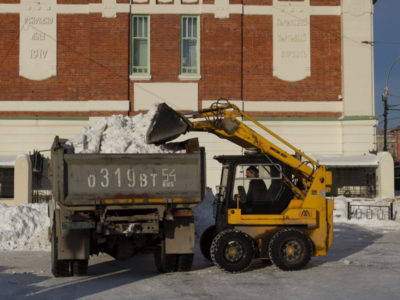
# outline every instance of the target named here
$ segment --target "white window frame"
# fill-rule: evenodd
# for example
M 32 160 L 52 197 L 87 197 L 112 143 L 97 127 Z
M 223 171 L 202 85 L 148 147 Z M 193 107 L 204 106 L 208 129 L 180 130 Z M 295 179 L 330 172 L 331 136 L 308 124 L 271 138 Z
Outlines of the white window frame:
M 180 39 L 181 43 L 180 48 L 180 73 L 179 78 L 182 80 L 197 80 L 201 78 L 200 71 L 200 19 L 199 15 L 181 15 L 181 26 Z M 183 39 L 196 39 L 196 67 L 195 72 L 186 72 L 188 68 L 183 66 Z M 189 32 L 189 26 L 184 26 L 184 22 L 188 22 L 189 19 L 196 19 L 196 31 Z M 195 37 L 193 36 L 196 32 Z
M 150 66 L 150 15 L 135 14 L 131 16 L 131 70 L 131 74 L 130 78 L 133 79 L 146 80 L 151 79 Z M 147 66 L 135 66 L 134 63 L 135 48 L 134 45 L 135 41 L 141 39 L 147 39 Z M 135 20 L 140 18 L 147 18 L 147 32 L 145 30 L 145 27 L 142 27 L 142 32 L 139 34 L 135 32 Z M 140 68 L 145 69 L 145 71 L 141 71 Z M 144 33 L 148 34 L 146 35 Z

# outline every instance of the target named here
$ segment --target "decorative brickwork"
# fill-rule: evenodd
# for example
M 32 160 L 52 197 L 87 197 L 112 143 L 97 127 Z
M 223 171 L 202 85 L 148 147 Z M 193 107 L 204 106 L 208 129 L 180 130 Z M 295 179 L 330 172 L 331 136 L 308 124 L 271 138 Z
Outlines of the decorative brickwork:
M 200 73 L 201 77 L 183 81 L 180 77 L 180 14 L 150 14 L 150 77 L 143 82 L 197 82 L 199 87 L 198 92 L 199 108 L 202 100 L 215 100 L 221 98 L 250 101 L 337 101 L 342 90 L 341 55 L 341 16 L 318 16 L 314 15 L 310 16 L 311 56 L 311 76 L 306 79 L 292 82 L 281 80 L 273 76 L 273 15 L 243 15 L 231 13 L 228 18 L 219 19 L 212 13 L 200 15 Z M 129 34 L 129 17 L 127 13 L 117 13 L 116 18 L 104 18 L 101 13 L 77 14 L 61 14 L 57 15 L 57 75 L 45 80 L 29 80 L 19 76 L 19 14 L 0 14 L 0 21 L 2 25 L 0 29 L 0 100 L 131 100 L 131 114 L 134 110 L 134 82 L 141 82 L 129 78 L 130 43 Z M 101 3 L 101 0 L 58 0 L 59 4 L 76 4 Z M 339 0 L 311 0 L 311 5 L 340 5 Z M 272 5 L 272 0 L 243 0 L 245 5 Z M 240 4 L 242 0 L 230 0 L 231 4 Z M 18 3 L 11 0 L 2 0 L 2 3 Z M 32 113 L 32 115 L 47 115 L 44 113 Z M 118 0 L 118 3 L 129 3 L 124 0 Z M 213 3 L 212 0 L 203 3 Z
M 244 19 L 244 89 L 243 91 L 245 100 L 258 100 L 303 101 L 336 101 L 341 93 L 341 54 L 340 17 L 334 16 L 311 16 L 311 77 L 295 82 L 289 82 L 280 80 L 272 76 L 272 16 L 245 16 Z

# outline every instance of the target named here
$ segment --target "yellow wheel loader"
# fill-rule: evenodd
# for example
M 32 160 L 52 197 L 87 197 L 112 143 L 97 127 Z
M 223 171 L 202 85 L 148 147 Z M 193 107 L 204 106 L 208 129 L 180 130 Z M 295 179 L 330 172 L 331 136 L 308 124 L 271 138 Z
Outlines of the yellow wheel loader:
M 227 101 L 218 101 L 209 108 L 186 114 L 177 112 L 164 103 L 160 104 L 147 133 L 147 142 L 156 144 L 165 143 L 189 131 L 202 131 L 211 133 L 247 149 L 247 154 L 239 156 L 220 156 L 215 158 L 222 164 L 221 180 L 215 200 L 216 218 L 215 225 L 208 228 L 201 237 L 200 245 L 203 255 L 223 270 L 234 273 L 246 270 L 254 258 L 269 260 L 280 269 L 289 271 L 301 269 L 306 266 L 312 256 L 321 256 L 326 254 L 332 242 L 333 224 L 333 200 L 326 197 L 332 181 L 331 174 L 325 168 L 235 106 Z M 246 119 L 266 134 L 261 135 L 239 119 Z M 291 154 L 271 141 L 271 137 L 278 141 L 293 153 Z

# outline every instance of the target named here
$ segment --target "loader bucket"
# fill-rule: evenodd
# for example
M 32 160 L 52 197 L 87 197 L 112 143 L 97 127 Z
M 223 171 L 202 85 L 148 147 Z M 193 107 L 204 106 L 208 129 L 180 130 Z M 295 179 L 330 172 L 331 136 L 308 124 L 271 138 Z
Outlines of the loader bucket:
M 159 144 L 164 143 L 170 141 L 187 132 L 188 128 L 190 125 L 190 121 L 189 121 L 179 113 L 170 107 L 165 103 L 160 103 L 149 127 L 146 136 L 146 142 L 149 144 Z

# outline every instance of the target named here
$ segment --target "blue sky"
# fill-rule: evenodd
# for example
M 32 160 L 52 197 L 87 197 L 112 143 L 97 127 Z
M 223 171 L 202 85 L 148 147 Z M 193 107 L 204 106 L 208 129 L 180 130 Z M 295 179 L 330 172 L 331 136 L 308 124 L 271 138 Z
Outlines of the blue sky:
M 400 0 L 378 0 L 375 5 L 374 22 L 374 38 L 375 42 L 374 46 L 375 68 L 375 108 L 376 114 L 379 118 L 379 128 L 383 128 L 383 105 L 381 97 L 384 90 L 386 77 L 391 64 L 400 54 Z M 400 59 L 394 66 L 390 75 L 388 85 L 390 94 L 388 100 L 389 105 L 399 105 L 396 109 L 400 110 Z M 388 122 L 388 128 L 396 127 L 400 125 L 400 111 L 389 111 Z

